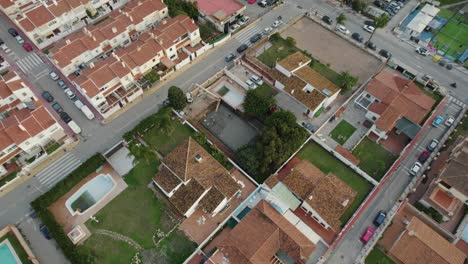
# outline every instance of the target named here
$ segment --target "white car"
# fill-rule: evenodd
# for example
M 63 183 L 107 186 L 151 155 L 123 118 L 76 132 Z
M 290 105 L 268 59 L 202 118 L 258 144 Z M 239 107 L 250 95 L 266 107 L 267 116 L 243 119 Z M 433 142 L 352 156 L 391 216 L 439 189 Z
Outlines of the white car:
M 422 47 L 417 47 L 415 51 L 419 54 L 423 56 L 427 56 L 428 54 L 428 52 L 426 48 Z
M 76 95 L 68 88 L 64 90 L 64 91 L 68 98 L 72 100 L 76 98 Z
M 455 118 L 451 116 L 449 116 L 446 121 L 445 124 L 447 127 L 451 127 L 455 121 Z
M 52 71 L 52 72 L 49 73 L 49 75 L 52 80 L 56 81 L 60 78 L 59 77 L 56 73 Z
M 238 21 L 238 24 L 242 26 L 243 25 L 247 23 L 250 19 L 250 17 L 246 16 L 241 17 Z
M 15 38 L 19 44 L 23 44 L 25 42 L 23 38 L 19 35 L 15 37 Z
M 272 28 L 270 27 L 266 27 L 263 31 L 264 36 L 265 35 L 268 35 L 272 30 Z
M 231 32 L 233 32 L 239 29 L 240 27 L 240 25 L 236 23 L 232 25 L 231 28 Z
M 411 168 L 409 173 L 414 176 L 416 176 L 421 169 L 422 168 L 422 164 L 418 162 L 415 162 Z
M 256 89 L 257 87 L 257 86 L 254 82 L 249 79 L 245 81 L 249 88 L 252 89 Z
M 283 22 L 280 20 L 276 20 L 272 25 L 273 28 L 276 28 L 280 26 Z
M 363 28 L 364 30 L 370 33 L 373 33 L 375 29 L 374 27 L 368 25 L 364 25 Z
M 5 53 L 9 53 L 12 51 L 5 45 L 1 45 L 3 46 L 0 46 L 0 47 Z
M 336 29 L 337 31 L 346 35 L 350 34 L 350 32 L 347 28 L 342 25 L 338 25 L 338 27 Z

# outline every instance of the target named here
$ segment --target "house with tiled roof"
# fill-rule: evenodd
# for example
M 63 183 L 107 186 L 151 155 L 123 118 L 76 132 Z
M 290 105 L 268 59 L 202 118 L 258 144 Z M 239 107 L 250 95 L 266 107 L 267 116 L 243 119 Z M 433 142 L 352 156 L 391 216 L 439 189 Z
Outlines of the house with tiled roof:
M 277 62 L 274 69 L 271 74 L 275 81 L 275 87 L 283 91 L 300 103 L 306 108 L 304 114 L 311 118 L 316 114 L 320 112 L 334 102 L 338 96 L 341 89 L 314 70 L 309 66 L 311 59 L 299 51 L 298 51 Z
M 400 233 L 395 236 L 396 238 L 388 250 L 389 255 L 397 264 L 418 264 L 422 263 L 429 264 L 461 264 L 465 263 L 466 258 L 465 254 L 421 220 L 414 215 L 405 225 L 405 227 Z
M 436 162 L 444 163 L 438 172 L 437 177 L 428 189 L 422 200 L 441 213 L 447 221 L 448 220 L 457 215 L 460 210 L 463 210 L 468 200 L 468 138 L 464 138 L 459 140 L 448 155 L 441 155 Z M 436 168 L 435 164 L 433 169 Z
M 7 75 L 0 77 L 0 104 L 1 108 L 0 119 L 0 177 L 7 175 L 9 164 L 15 164 L 20 167 L 26 164 L 25 159 L 29 158 L 43 151 L 43 147 L 53 141 L 58 141 L 66 136 L 64 130 L 47 110 L 34 95 L 31 90 L 14 71 L 10 71 Z
M 372 133 L 379 137 L 377 141 L 388 138 L 388 133 L 395 129 L 397 134 L 402 133 L 411 139 L 414 138 L 421 128 L 421 124 L 429 113 L 435 103 L 434 99 L 427 95 L 412 81 L 384 70 L 374 77 L 367 85 L 365 89 L 356 99 L 355 104 L 366 110 L 366 118 L 374 124 L 368 132 L 368 134 Z
M 305 229 L 290 214 L 289 217 L 280 214 L 270 203 L 265 200 L 260 200 L 239 222 L 216 247 L 216 249 L 207 262 L 216 264 L 231 263 L 250 263 L 254 264 L 267 263 L 305 263 L 315 248 L 315 243 L 307 236 L 303 232 Z M 289 262 L 282 262 L 287 259 Z
M 29 5 L 21 7 L 19 6 L 14 10 L 17 11 L 10 16 L 16 24 L 35 44 L 42 48 L 51 44 L 51 40 L 57 40 L 66 36 L 76 30 L 84 26 L 88 23 L 92 22 L 88 14 L 98 14 L 99 10 L 103 11 L 116 9 L 127 2 L 127 0 L 122 0 L 112 1 L 106 0 L 94 1 L 72 0 L 54 0 L 50 1 L 34 1 Z
M 143 0 L 139 1 L 131 1 L 119 10 L 116 10 L 110 13 L 105 20 L 95 25 L 91 24 L 86 26 L 82 30 L 74 32 L 65 38 L 56 42 L 49 52 L 50 57 L 63 74 L 68 75 L 76 71 L 85 66 L 90 62 L 101 56 L 105 56 L 117 48 L 127 46 L 131 43 L 131 40 L 137 38 L 139 34 L 152 27 L 157 23 L 168 16 L 168 10 L 166 5 L 160 0 Z
M 229 29 L 229 25 L 233 23 L 236 19 L 238 17 L 245 11 L 246 7 L 241 1 L 235 0 L 190 0 L 191 2 L 195 2 L 198 9 L 202 17 L 210 22 L 221 32 L 228 33 Z
M 302 160 L 279 179 L 301 202 L 301 208 L 310 215 L 321 225 L 326 229 L 330 228 L 335 231 L 340 231 L 342 225 L 340 218 L 352 203 L 357 195 L 356 191 L 349 186 L 332 173 L 326 174 L 306 160 Z
M 189 138 L 164 157 L 158 173 L 153 177 L 153 182 L 168 198 L 170 202 L 182 216 L 189 217 L 194 213 L 197 208 L 201 208 L 206 213 L 214 216 L 228 206 L 231 199 L 240 192 L 242 184 L 201 146 L 194 139 Z

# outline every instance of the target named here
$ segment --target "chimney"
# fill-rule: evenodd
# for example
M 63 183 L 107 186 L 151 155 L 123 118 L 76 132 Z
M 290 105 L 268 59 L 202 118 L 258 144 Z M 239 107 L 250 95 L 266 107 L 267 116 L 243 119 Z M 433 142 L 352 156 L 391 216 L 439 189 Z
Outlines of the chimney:
M 95 36 L 94 35 L 90 36 L 92 37 L 93 41 L 97 41 Z
M 139 44 L 137 47 L 137 51 L 140 52 L 141 50 L 141 46 Z
M 20 130 L 25 131 L 26 131 L 25 127 L 23 125 L 19 124 L 18 126 Z
M 67 45 L 71 44 L 71 43 L 70 39 L 66 39 L 65 41 Z
M 348 205 L 349 201 L 349 199 L 346 199 L 346 200 L 342 202 L 342 206 L 345 207 Z
M 93 62 L 90 62 L 89 65 L 90 68 L 94 68 L 95 66 Z
M 203 162 L 202 161 L 202 156 L 200 154 L 196 154 L 195 156 L 195 160 L 199 163 Z
M 117 28 L 116 27 L 112 27 L 112 31 L 113 33 L 117 33 Z
M 292 89 L 291 92 L 291 94 L 294 94 L 295 90 L 296 89 Z
M 409 236 L 414 236 L 415 234 L 413 230 L 410 230 L 408 233 Z
M 122 68 L 123 66 L 125 69 L 126 66 L 124 62 L 125 61 L 121 61 Z
M 58 4 L 56 0 L 53 0 L 53 3 L 56 7 Z
M 301 61 L 300 61 L 298 62 L 298 66 L 300 66 L 304 63 Z
M 131 22 L 133 22 L 133 17 L 132 16 L 128 16 Z
M 162 24 L 165 25 L 167 24 L 167 20 L 166 19 L 162 21 Z

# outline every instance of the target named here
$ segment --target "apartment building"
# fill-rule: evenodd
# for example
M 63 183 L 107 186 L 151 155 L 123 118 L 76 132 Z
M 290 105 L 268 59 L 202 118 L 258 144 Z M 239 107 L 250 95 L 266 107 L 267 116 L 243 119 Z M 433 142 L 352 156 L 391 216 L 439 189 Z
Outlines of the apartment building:
M 62 72 L 63 74 L 68 75 L 78 71 L 90 62 L 99 57 L 106 57 L 104 54 L 112 52 L 116 48 L 127 46 L 140 34 L 144 31 L 152 27 L 157 23 L 168 16 L 168 10 L 166 5 L 160 0 L 142 0 L 140 1 L 133 1 L 125 5 L 122 9 L 114 11 L 104 20 L 98 24 L 94 25 L 89 25 L 63 39 L 57 42 L 51 50 L 49 55 L 52 60 Z
M 19 76 L 14 72 L 11 72 L 0 78 L 0 107 L 1 111 L 0 118 L 0 177 L 8 174 L 10 167 L 20 167 L 27 164 L 31 157 L 40 156 L 40 153 L 44 153 L 43 149 L 49 142 L 62 140 L 66 135 L 63 129 L 48 111 L 34 95 L 30 88 L 26 86 Z
M 105 118 L 106 118 L 137 98 L 144 92 L 139 82 L 143 76 L 152 70 L 171 72 L 180 60 L 182 55 L 187 59 L 191 54 L 183 47 L 190 46 L 195 46 L 201 41 L 198 27 L 192 20 L 183 15 L 168 19 L 159 24 L 151 31 L 140 34 L 138 38 L 128 46 L 111 52 L 108 57 L 89 63 L 87 68 L 84 68 L 79 76 L 72 75 L 71 79 L 78 89 Z

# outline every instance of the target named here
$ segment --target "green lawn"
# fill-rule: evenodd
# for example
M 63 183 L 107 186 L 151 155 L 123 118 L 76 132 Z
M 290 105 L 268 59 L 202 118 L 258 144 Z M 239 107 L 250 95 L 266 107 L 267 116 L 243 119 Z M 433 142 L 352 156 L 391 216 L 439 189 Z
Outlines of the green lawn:
M 26 252 L 23 248 L 20 243 L 12 233 L 7 233 L 6 235 L 0 238 L 0 243 L 7 239 L 10 243 L 21 262 L 24 264 L 32 263 L 28 258 L 28 256 Z
M 176 222 L 171 216 L 163 201 L 159 200 L 147 186 L 157 171 L 159 162 L 154 162 L 150 165 L 140 161 L 136 166 L 125 178 L 128 188 L 112 201 L 96 215 L 99 223 L 90 220 L 85 224 L 92 232 L 98 229 L 103 229 L 113 231 L 131 238 L 148 250 L 153 251 L 157 254 L 168 251 L 177 251 L 179 254 L 160 254 L 169 263 L 180 263 L 191 254 L 195 247 L 194 243 L 178 231 L 168 236 L 166 244 L 169 246 L 163 247 L 160 245 L 156 248 L 153 242 L 153 237 L 157 231 L 168 232 L 175 226 Z M 83 253 L 89 255 L 94 256 L 98 263 L 130 263 L 130 259 L 137 253 L 136 250 L 125 243 L 111 239 L 106 236 L 93 234 L 90 239 L 86 240 L 82 248 Z
M 378 181 L 383 177 L 386 172 L 394 162 L 398 158 L 378 144 L 372 141 L 367 137 L 362 140 L 357 147 L 353 150 L 353 154 L 360 160 L 359 167 L 373 178 Z
M 145 141 L 149 144 L 155 147 L 161 154 L 166 155 L 171 151 L 184 140 L 190 136 L 194 134 L 194 132 L 189 126 L 181 124 L 178 119 L 174 119 L 176 120 L 172 120 L 175 130 L 169 135 L 161 131 L 156 127 L 149 130 L 143 135 Z
M 299 157 L 309 161 L 322 171 L 325 173 L 332 173 L 334 174 L 346 183 L 357 192 L 357 196 L 349 208 L 342 216 L 340 219 L 344 225 L 363 201 L 372 188 L 372 185 L 344 164 L 334 157 L 324 149 L 315 143 L 308 143 L 299 154 Z
M 343 145 L 348 139 L 355 132 L 356 128 L 343 119 L 331 132 L 330 135 L 333 139 L 341 145 Z
M 394 264 L 394 263 L 386 254 L 379 249 L 378 248 L 374 248 L 367 257 L 365 261 L 365 264 Z
M 312 69 L 313 69 L 324 77 L 326 78 L 339 87 L 341 87 L 340 79 L 341 75 L 333 70 L 329 67 L 328 66 L 323 64 L 316 61 L 312 65 Z
M 277 93 L 277 91 L 275 90 L 267 84 L 265 83 L 263 83 L 263 84 L 257 87 L 256 90 L 261 96 L 268 97 L 272 97 L 276 95 Z
M 285 39 L 279 38 L 275 40 L 271 40 L 272 46 L 263 52 L 258 58 L 261 61 L 266 65 L 270 67 L 274 67 L 276 64 L 276 62 L 299 50 L 297 47 L 287 45 Z
M 450 19 L 448 23 L 435 35 L 431 44 L 444 51 L 449 55 L 457 58 L 465 51 L 466 47 L 466 43 L 468 43 L 468 19 L 466 19 L 460 14 L 453 16 L 454 13 L 452 11 L 445 9 L 441 9 L 438 16 L 443 18 Z
M 16 170 L 12 172 L 8 175 L 1 179 L 0 180 L 0 187 L 4 185 L 8 182 L 14 179 L 20 171 L 19 169 L 17 170 Z

